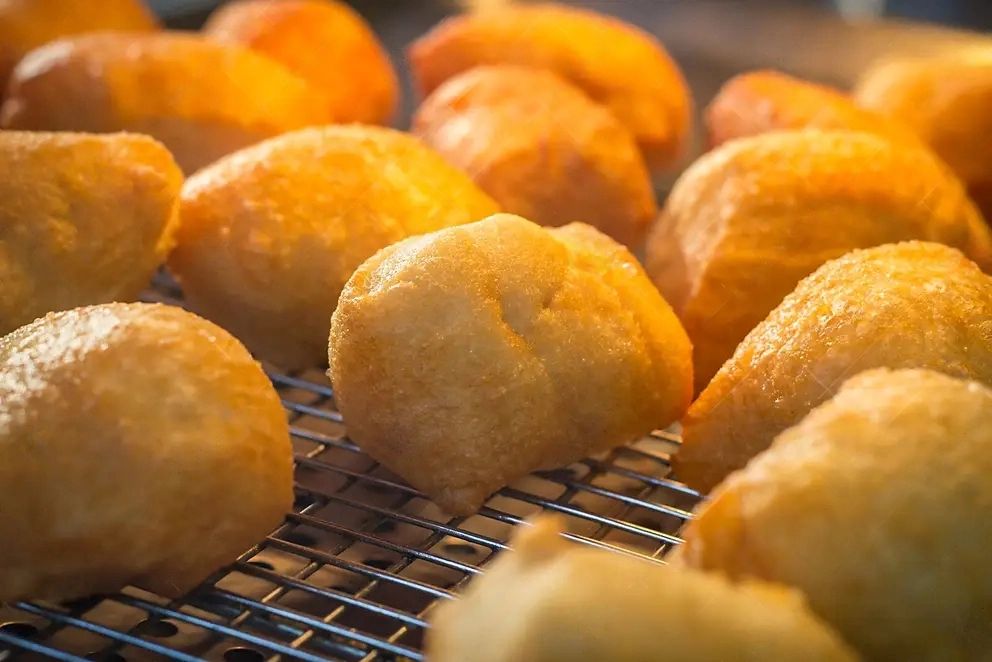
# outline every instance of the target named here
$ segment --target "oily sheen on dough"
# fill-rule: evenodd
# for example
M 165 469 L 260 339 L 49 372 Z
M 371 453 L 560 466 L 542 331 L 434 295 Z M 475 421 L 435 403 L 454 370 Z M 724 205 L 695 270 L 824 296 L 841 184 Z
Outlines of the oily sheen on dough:
M 226 157 L 190 177 L 183 189 L 177 244 L 167 263 L 181 285 L 190 309 L 223 326 L 244 342 L 255 355 L 284 369 L 305 369 L 325 363 L 330 320 L 342 289 L 356 268 L 379 250 L 407 237 L 479 220 L 497 212 L 499 206 L 464 174 L 412 136 L 387 128 L 357 125 L 340 125 L 307 129 L 268 140 Z
M 852 250 L 908 240 L 934 241 L 956 247 L 986 270 L 992 272 L 992 235 L 961 183 L 941 161 L 919 144 L 894 142 L 868 133 L 808 130 L 766 134 L 729 142 L 695 162 L 677 181 L 662 216 L 650 234 L 646 250 L 646 268 L 654 283 L 679 314 L 694 345 L 696 391 L 702 391 L 746 335 L 817 267 Z
M 370 455 L 433 499 L 442 509 L 453 514 L 474 513 L 491 493 L 532 471 L 558 467 L 630 441 L 676 420 L 686 410 L 691 394 L 691 347 L 679 322 L 627 250 L 590 227 L 578 224 L 548 230 L 516 216 L 502 214 L 474 223 L 404 240 L 378 253 L 359 268 L 345 287 L 332 320 L 329 347 L 330 374 L 337 404 L 352 439 Z
M 678 477 L 696 489 L 707 492 L 733 470 L 741 468 L 752 457 L 769 446 L 776 435 L 801 420 L 810 409 L 830 398 L 845 379 L 869 368 L 927 368 L 992 384 L 992 279 L 955 249 L 927 242 L 903 242 L 854 252 L 824 265 L 804 281 L 746 337 L 737 350 L 695 402 L 683 420 L 683 445 L 672 461 Z
M 129 584 L 169 597 L 179 596 L 261 540 L 278 525 L 293 503 L 293 460 L 286 415 L 268 378 L 240 343 L 217 326 L 173 306 L 114 303 L 51 314 L 0 339 L 0 537 L 0 603 L 32 598 L 59 601 L 116 591 Z
M 561 537 L 562 521 L 546 514 L 518 527 L 511 538 L 511 551 L 502 552 L 458 599 L 441 604 L 430 618 L 432 627 L 426 631 L 426 651 L 431 662 L 727 662 L 854 662 L 859 659 L 833 631 L 812 615 L 799 592 L 761 582 L 732 583 L 718 575 L 668 566 L 570 542 Z
M 179 196 L 183 175 L 165 146 L 146 136 L 135 134 L 92 135 L 88 134 L 0 131 L 0 336 L 49 313 L 85 305 L 136 299 L 148 284 L 173 245 L 178 218 Z
M 679 561 L 697 568 L 724 573 L 737 580 L 758 579 L 790 585 L 806 594 L 811 607 L 871 662 L 911 660 L 915 662 L 992 661 L 992 576 L 989 572 L 989 550 L 992 545 L 992 480 L 992 391 L 985 384 L 953 378 L 933 371 L 876 369 L 848 379 L 835 397 L 778 437 L 770 449 L 728 478 L 713 494 L 684 532 L 685 544 L 679 551 Z

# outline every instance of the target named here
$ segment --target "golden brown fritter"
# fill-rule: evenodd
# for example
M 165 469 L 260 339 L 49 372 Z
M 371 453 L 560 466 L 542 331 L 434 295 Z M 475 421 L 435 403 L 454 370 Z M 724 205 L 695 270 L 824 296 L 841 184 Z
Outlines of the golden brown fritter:
M 640 247 L 657 210 L 651 178 L 633 137 L 611 112 L 590 100 L 584 93 L 549 71 L 508 65 L 476 67 L 445 82 L 418 108 L 411 131 L 468 174 L 507 211 L 551 227 L 576 222 L 589 224 L 630 247 Z
M 992 129 L 992 59 L 986 55 L 979 57 L 963 56 L 916 60 L 899 60 L 881 63 L 866 71 L 855 87 L 854 98 L 860 106 L 885 115 L 908 126 L 946 162 L 966 184 L 970 193 L 988 219 L 992 214 Z
M 388 124 L 396 112 L 400 95 L 398 78 L 388 55 L 369 25 L 349 4 L 333 0 L 237 0 L 223 5 L 209 17 L 202 31 L 208 38 L 226 43 L 243 45 L 278 61 L 325 93 L 329 100 L 331 116 L 339 122 L 358 122 L 372 124 Z
M 5 128 L 33 130 L 106 132 L 129 131 L 151 135 L 167 146 L 187 175 L 230 152 L 286 131 L 332 122 L 327 101 L 320 92 L 275 61 L 242 47 L 219 43 L 191 34 L 167 32 L 150 34 L 100 33 L 56 40 L 27 54 L 12 74 L 8 97 L 0 113 L 0 124 Z
M 803 418 L 810 409 L 830 398 L 844 380 L 868 368 L 927 368 L 992 384 L 992 280 L 956 250 L 934 243 L 907 242 L 853 252 L 827 263 L 806 279 L 746 337 L 733 355 L 691 407 L 683 423 L 683 444 L 673 461 L 678 477 L 698 490 L 708 491 L 729 473 L 744 466 L 749 459 L 768 447 L 775 436 Z
M 740 74 L 725 82 L 704 113 L 709 147 L 715 147 L 730 140 L 781 130 L 798 130 L 808 128 L 824 130 L 850 130 L 875 134 L 895 141 L 916 144 L 920 141 L 908 127 L 893 119 L 857 106 L 850 96 L 832 87 L 807 81 L 773 70 L 761 70 Z
M 378 250 L 407 237 L 485 218 L 498 210 L 497 205 L 457 169 L 409 135 L 389 129 L 354 125 L 313 128 L 280 136 L 232 155 L 190 177 L 183 191 L 178 245 L 169 259 L 169 267 L 180 282 L 192 310 L 224 326 L 242 340 L 255 354 L 284 368 L 305 368 L 323 364 L 327 356 L 327 338 L 332 314 L 341 291 L 355 269 Z
M 501 214 L 476 223 L 405 240 L 377 253 L 357 270 L 344 289 L 332 320 L 329 348 L 330 372 L 336 401 L 352 439 L 368 453 L 454 515 L 476 512 L 491 493 L 532 471 L 559 467 L 630 441 L 674 421 L 686 410 L 691 394 L 691 348 L 682 326 L 628 251 L 587 225 L 575 224 L 549 230 L 518 217 Z
M 543 515 L 514 529 L 510 549 L 486 566 L 485 574 L 472 580 L 462 597 L 441 603 L 430 617 L 432 627 L 426 631 L 426 652 L 432 662 L 572 662 L 581 661 L 646 662 L 855 662 L 858 658 L 834 632 L 812 615 L 799 593 L 782 587 L 753 581 L 735 585 L 720 576 L 659 564 L 567 541 L 559 535 L 564 528 L 559 518 Z
M 0 568 L 0 602 L 33 599 L 60 601 L 119 590 L 129 584 L 169 597 L 178 597 L 271 532 L 293 505 L 293 460 L 286 415 L 270 382 L 242 345 L 223 330 L 178 308 L 151 304 L 108 304 L 52 314 L 0 339 L 0 442 L 5 452 L 0 468 Z
M 685 531 L 686 542 L 678 555 L 681 563 L 726 574 L 736 580 L 759 579 L 791 585 L 806 594 L 811 607 L 871 662 L 911 661 L 992 660 L 992 577 L 988 570 L 992 523 L 988 515 L 992 496 L 992 389 L 927 370 L 866 371 L 846 382 L 834 398 L 777 438 L 771 448 L 726 480 Z
M 4 95 L 5 84 L 18 61 L 30 51 L 60 37 L 98 31 L 125 31 L 132 32 L 157 31 L 160 26 L 153 13 L 141 0 L 23 0 L 0 2 L 0 100 Z
M 992 270 L 992 236 L 962 186 L 945 165 L 922 146 L 896 143 L 866 133 L 806 131 L 765 134 L 728 143 L 700 159 L 680 177 L 669 198 L 663 215 L 649 236 L 646 254 L 647 271 L 657 287 L 678 312 L 694 344 L 696 391 L 701 392 L 747 334 L 804 278 L 825 262 L 855 249 L 908 240 L 927 240 L 957 247 L 987 270 Z
M 147 136 L 132 134 L 99 135 L 0 131 L 0 335 L 5 334 L 48 313 L 88 304 L 135 300 L 143 291 L 173 245 L 183 175 L 166 148 Z
M 422 93 L 427 94 L 458 73 L 484 64 L 512 64 L 551 70 L 581 88 L 596 101 L 610 108 L 636 138 L 651 169 L 668 169 L 683 155 L 689 139 L 692 101 L 685 81 L 677 66 L 654 36 L 618 19 L 591 11 L 549 2 L 540 2 L 476 11 L 448 19 L 415 42 L 408 51 L 412 71 Z

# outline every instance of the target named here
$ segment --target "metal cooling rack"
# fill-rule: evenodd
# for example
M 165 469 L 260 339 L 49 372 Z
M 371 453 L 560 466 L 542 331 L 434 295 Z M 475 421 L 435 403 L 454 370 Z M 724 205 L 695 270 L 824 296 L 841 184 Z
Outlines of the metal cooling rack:
M 678 436 L 661 432 L 631 445 L 559 470 L 533 475 L 499 492 L 473 517 L 446 518 L 431 502 L 360 452 L 347 438 L 326 377 L 318 369 L 296 375 L 269 373 L 289 413 L 297 461 L 297 499 L 283 526 L 184 599 L 173 601 L 130 588 L 120 594 L 61 605 L 22 603 L 0 608 L 0 660 L 54 659 L 72 661 L 136 662 L 150 660 L 257 662 L 277 659 L 356 662 L 420 660 L 425 619 L 437 601 L 449 598 L 503 548 L 512 526 L 541 509 L 564 515 L 574 540 L 620 552 L 658 559 L 680 539 L 676 535 L 700 496 L 669 477 L 668 459 L 678 443 Z M 148 300 L 179 303 L 176 289 L 161 278 Z

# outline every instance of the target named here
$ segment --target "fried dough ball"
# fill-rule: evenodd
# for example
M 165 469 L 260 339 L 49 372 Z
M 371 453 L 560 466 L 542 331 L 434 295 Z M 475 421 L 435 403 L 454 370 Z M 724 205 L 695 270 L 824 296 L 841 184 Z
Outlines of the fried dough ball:
M 759 579 L 792 585 L 807 596 L 810 606 L 871 662 L 909 661 L 992 660 L 992 576 L 988 571 L 988 551 L 992 543 L 992 526 L 987 507 L 992 501 L 992 390 L 983 384 L 961 380 L 931 370 L 865 371 L 845 383 L 835 397 L 778 437 L 772 447 L 722 484 L 685 532 L 686 543 L 679 553 L 681 563 L 728 574 L 732 579 Z
M 221 329 L 179 308 L 159 305 L 114 303 L 54 313 L 0 339 L 0 442 L 5 452 L 0 468 L 0 568 L 0 602 L 33 599 L 61 601 L 119 590 L 129 584 L 169 597 L 178 597 L 252 546 L 279 525 L 293 501 L 293 459 L 286 415 L 269 380 L 242 345 Z
M 827 263 L 806 279 L 745 338 L 735 353 L 696 400 L 683 421 L 683 445 L 672 462 L 679 478 L 697 490 L 708 491 L 729 473 L 744 466 L 749 459 L 768 447 L 775 436 L 803 418 L 810 409 L 830 398 L 844 379 L 870 368 L 926 368 L 992 384 L 992 280 L 956 250 L 934 243 L 907 242 L 857 251 Z
M 159 25 L 154 15 L 141 0 L 26 0 L 0 3 L 0 100 L 7 80 L 19 60 L 30 51 L 60 37 L 97 31 L 119 31 L 138 32 L 159 30 Z
M 260 357 L 290 370 L 324 364 L 331 316 L 344 285 L 359 266 L 376 251 L 409 236 L 480 220 L 499 209 L 469 178 L 411 136 L 386 128 L 351 125 L 313 128 L 287 134 L 232 154 L 191 177 L 183 189 L 178 245 L 167 263 L 182 287 L 191 309 L 227 328 Z
M 850 130 L 875 134 L 895 141 L 916 144 L 920 142 L 911 130 L 888 117 L 859 107 L 849 96 L 834 88 L 800 79 L 772 70 L 760 70 L 738 75 L 726 82 L 704 112 L 709 146 L 715 147 L 730 140 L 781 130 L 796 130 L 808 128 L 826 130 Z
M 637 140 L 648 164 L 654 170 L 668 169 L 683 155 L 689 139 L 692 103 L 687 85 L 677 66 L 653 36 L 623 21 L 595 12 L 547 2 L 524 6 L 503 6 L 490 10 L 480 10 L 447 19 L 411 45 L 408 55 L 415 80 L 423 94 L 429 94 L 454 75 L 479 65 L 494 64 L 512 64 L 551 70 L 582 89 L 594 100 L 608 107 L 627 127 Z
M 860 106 L 883 114 L 908 126 L 941 157 L 945 160 L 965 183 L 969 191 L 987 218 L 992 216 L 992 76 L 992 57 L 946 57 L 922 60 L 898 60 L 881 63 L 869 69 L 858 82 L 853 96 Z
M 686 171 L 675 184 L 661 219 L 649 236 L 646 253 L 647 270 L 655 284 L 679 314 L 693 342 L 697 393 L 703 389 L 751 330 L 794 289 L 798 282 L 825 262 L 855 249 L 914 239 L 943 243 L 960 249 L 986 269 L 992 269 L 992 236 L 961 184 L 938 158 L 921 146 L 898 144 L 867 133 L 807 131 L 773 133 L 733 141 L 704 156 Z
M 281 65 L 246 48 L 214 42 L 194 35 L 178 33 L 145 34 L 101 33 L 58 40 L 29 53 L 16 68 L 11 78 L 8 98 L 0 112 L 0 125 L 10 129 L 104 132 L 129 131 L 148 134 L 164 142 L 185 172 L 190 173 L 230 152 L 283 132 L 333 121 L 323 95 Z
M 275 59 L 328 95 L 332 116 L 339 122 L 357 122 L 371 124 L 389 124 L 395 115 L 400 95 L 399 83 L 389 56 L 366 21 L 346 3 L 334 0 L 237 0 L 222 6 L 210 16 L 202 31 L 207 37 L 221 42 L 242 45 Z
M 472 580 L 462 598 L 442 603 L 431 616 L 432 627 L 426 631 L 426 653 L 432 662 L 559 662 L 606 660 L 617 662 L 749 662 L 855 662 L 858 658 L 831 630 L 810 613 L 800 593 L 758 581 L 734 585 L 719 576 L 663 565 L 567 541 L 559 535 L 564 527 L 559 517 L 543 515 L 514 529 L 510 551 L 501 553 L 481 577 Z
M 676 420 L 686 409 L 691 396 L 691 348 L 680 323 L 627 250 L 587 225 L 575 224 L 548 230 L 516 216 L 500 214 L 479 222 L 405 240 L 377 253 L 357 270 L 345 288 L 332 319 L 329 347 L 330 377 L 350 436 L 364 451 L 433 499 L 444 511 L 457 515 L 474 513 L 494 491 L 532 471 L 559 467 L 630 441 Z
M 549 71 L 506 65 L 476 67 L 445 82 L 421 106 L 413 119 L 413 133 L 467 173 L 507 211 L 552 227 L 574 222 L 589 224 L 628 246 L 639 247 L 658 212 L 650 175 L 633 137 L 610 111 L 591 101 L 585 94 Z
M 144 290 L 172 247 L 177 221 L 182 174 L 166 147 L 146 136 L 131 134 L 99 135 L 0 131 L 0 264 L 0 336 L 51 312 L 89 304 L 136 299 Z

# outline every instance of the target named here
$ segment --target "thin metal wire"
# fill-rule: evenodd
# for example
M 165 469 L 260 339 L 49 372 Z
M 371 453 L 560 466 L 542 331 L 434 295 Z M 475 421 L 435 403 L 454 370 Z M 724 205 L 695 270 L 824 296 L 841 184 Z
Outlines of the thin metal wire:
M 322 374 L 289 375 L 270 372 L 270 378 L 283 397 L 297 450 L 297 506 L 280 529 L 182 600 L 169 602 L 133 592 L 63 606 L 22 603 L 6 609 L 0 631 L 0 661 L 25 655 L 76 662 L 100 659 L 128 662 L 143 660 L 254 662 L 286 659 L 360 662 L 422 660 L 421 640 L 430 612 L 439 600 L 448 599 L 505 547 L 509 530 L 537 509 L 556 512 L 568 518 L 572 540 L 656 562 L 666 548 L 679 543 L 678 532 L 699 496 L 668 477 L 668 454 L 679 443 L 676 435 L 658 432 L 649 440 L 558 471 L 543 472 L 498 492 L 474 517 L 445 518 L 421 493 L 397 480 L 366 457 L 345 437 L 342 418 L 333 406 L 333 391 Z M 118 609 L 132 614 L 128 623 L 106 621 Z M 159 290 L 153 300 L 175 303 L 172 293 Z M 35 624 L 33 628 L 16 626 L 20 621 Z

